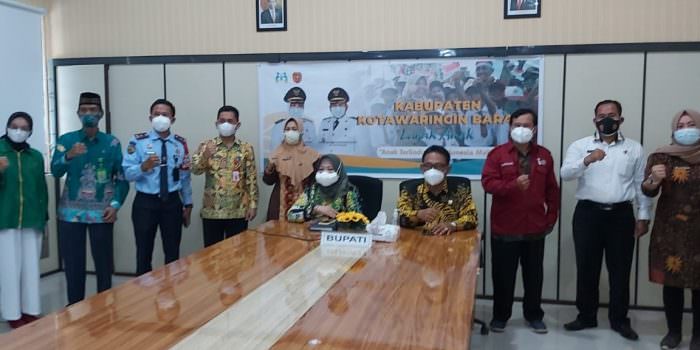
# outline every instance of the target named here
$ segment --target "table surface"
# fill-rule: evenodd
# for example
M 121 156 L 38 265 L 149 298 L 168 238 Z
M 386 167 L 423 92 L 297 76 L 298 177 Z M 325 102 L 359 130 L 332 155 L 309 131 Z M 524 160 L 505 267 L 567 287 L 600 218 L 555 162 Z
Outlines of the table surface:
M 469 347 L 479 254 L 479 235 L 475 230 L 441 237 L 425 236 L 416 231 L 403 229 L 396 243 L 375 242 L 370 251 L 361 256 L 344 255 L 344 250 L 329 250 L 318 247 L 318 233 L 307 232 L 304 225 L 275 222 L 270 222 L 245 232 L 66 308 L 0 337 L 2 349 L 83 349 L 136 348 L 140 349 L 197 348 L 352 349 L 465 349 Z

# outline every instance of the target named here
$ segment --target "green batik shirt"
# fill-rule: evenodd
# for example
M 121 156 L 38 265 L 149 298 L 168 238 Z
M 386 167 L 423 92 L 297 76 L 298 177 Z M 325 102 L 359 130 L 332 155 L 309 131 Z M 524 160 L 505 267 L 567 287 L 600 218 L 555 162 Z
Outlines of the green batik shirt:
M 90 223 L 104 223 L 103 216 L 105 209 L 109 206 L 119 209 L 122 205 L 129 190 L 129 184 L 125 179 L 122 167 L 122 152 L 119 140 L 113 136 L 99 131 L 91 141 L 82 129 L 62 135 L 58 140 L 51 162 L 51 172 L 57 178 L 67 175 L 64 188 L 58 204 L 58 220 L 69 222 Z M 86 145 L 87 152 L 70 160 L 66 160 L 66 153 L 79 141 Z
M 339 213 L 344 212 L 361 212 L 360 199 L 356 188 L 353 184 L 349 184 L 346 192 L 341 194 L 336 198 L 332 200 L 323 199 L 319 189 L 319 185 L 315 183 L 311 186 L 307 187 L 288 211 L 287 216 L 288 221 L 298 223 L 314 219 L 331 219 L 312 213 L 315 206 L 330 206 Z
M 248 210 L 257 208 L 258 193 L 257 176 L 254 151 L 251 145 L 236 138 L 234 142 L 229 149 L 219 137 L 201 143 L 197 151 L 193 156 L 192 173 L 196 175 L 205 174 L 205 184 L 201 217 L 205 219 L 237 219 L 244 218 Z M 204 156 L 207 148 L 214 149 L 214 153 L 209 157 Z

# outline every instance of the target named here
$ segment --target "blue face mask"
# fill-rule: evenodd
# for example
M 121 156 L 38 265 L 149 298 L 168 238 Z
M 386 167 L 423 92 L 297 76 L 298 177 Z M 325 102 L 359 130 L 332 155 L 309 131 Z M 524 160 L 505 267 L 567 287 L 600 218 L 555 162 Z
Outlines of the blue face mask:
M 95 127 L 98 125 L 100 118 L 98 115 L 86 114 L 84 115 L 80 115 L 80 119 L 83 126 L 91 128 L 91 127 Z
M 673 132 L 673 137 L 678 144 L 686 146 L 690 146 L 696 144 L 700 139 L 700 129 L 693 127 L 679 129 Z

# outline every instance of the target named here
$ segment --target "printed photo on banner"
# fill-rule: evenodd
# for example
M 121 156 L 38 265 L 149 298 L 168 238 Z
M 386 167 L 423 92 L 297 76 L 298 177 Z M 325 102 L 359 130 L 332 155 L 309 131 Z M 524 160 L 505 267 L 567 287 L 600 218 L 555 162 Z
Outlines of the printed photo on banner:
M 453 158 L 452 173 L 478 179 L 486 156 L 494 146 L 508 142 L 510 114 L 519 108 L 530 108 L 538 112 L 542 103 L 540 89 L 543 59 L 538 56 L 503 58 L 352 62 L 260 64 L 258 69 L 261 134 L 262 163 L 282 143 L 284 124 L 290 116 L 303 121 L 303 142 L 322 154 L 333 153 L 341 156 L 350 173 L 399 178 L 421 175 L 418 166 L 423 150 L 429 145 L 440 145 L 448 148 Z M 537 134 L 541 141 L 542 133 L 539 129 Z
M 257 31 L 286 31 L 287 27 L 287 0 L 253 0 L 256 1 L 257 27 Z

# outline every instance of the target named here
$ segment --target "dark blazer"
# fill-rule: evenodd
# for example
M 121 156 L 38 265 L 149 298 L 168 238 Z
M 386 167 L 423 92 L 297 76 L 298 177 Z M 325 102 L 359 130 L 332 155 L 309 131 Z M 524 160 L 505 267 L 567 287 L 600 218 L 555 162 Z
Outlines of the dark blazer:
M 269 9 L 267 9 L 261 13 L 261 24 L 283 23 L 283 11 L 281 7 L 276 7 L 275 10 L 276 17 L 274 23 L 273 21 L 271 13 Z

